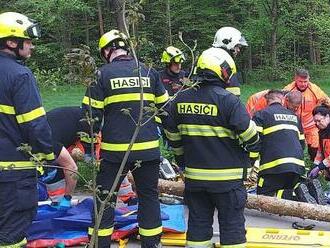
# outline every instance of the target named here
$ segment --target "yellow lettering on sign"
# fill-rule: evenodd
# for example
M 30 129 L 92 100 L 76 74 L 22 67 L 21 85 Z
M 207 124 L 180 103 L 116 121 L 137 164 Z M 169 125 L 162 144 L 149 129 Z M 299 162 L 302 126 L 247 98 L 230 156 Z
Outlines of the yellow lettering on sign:
M 116 78 L 110 79 L 110 85 L 112 90 L 126 88 L 135 88 L 140 87 L 139 77 L 125 77 L 123 78 Z M 150 88 L 150 78 L 148 77 L 141 77 L 142 85 L 143 87 L 147 87 Z
M 213 104 L 199 103 L 178 103 L 177 105 L 177 109 L 179 114 L 191 114 L 202 115 L 217 116 L 218 114 L 218 110 L 217 106 Z

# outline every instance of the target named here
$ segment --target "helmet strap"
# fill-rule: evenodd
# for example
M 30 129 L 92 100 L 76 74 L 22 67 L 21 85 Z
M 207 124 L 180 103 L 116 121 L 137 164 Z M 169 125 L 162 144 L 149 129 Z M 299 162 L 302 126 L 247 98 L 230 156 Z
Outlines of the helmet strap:
M 23 49 L 24 45 L 24 39 L 16 38 L 12 39 L 12 40 L 17 42 L 17 46 L 14 48 L 8 46 L 6 42 L 5 43 L 5 47 L 9 50 L 15 53 L 17 59 L 21 60 L 25 60 L 25 58 L 19 54 L 19 50 L 22 49 Z

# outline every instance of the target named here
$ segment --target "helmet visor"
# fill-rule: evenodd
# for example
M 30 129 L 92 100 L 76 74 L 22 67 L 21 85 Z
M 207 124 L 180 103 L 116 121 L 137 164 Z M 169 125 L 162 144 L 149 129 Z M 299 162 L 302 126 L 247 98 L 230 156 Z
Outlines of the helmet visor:
M 32 39 L 35 38 L 39 38 L 41 37 L 41 33 L 40 26 L 36 23 L 30 26 L 26 29 L 25 34 Z
M 185 59 L 184 55 L 180 55 L 173 57 L 171 61 L 177 63 L 181 63 L 185 61 Z
M 242 46 L 248 46 L 248 44 L 244 36 L 242 35 L 239 41 L 239 44 Z

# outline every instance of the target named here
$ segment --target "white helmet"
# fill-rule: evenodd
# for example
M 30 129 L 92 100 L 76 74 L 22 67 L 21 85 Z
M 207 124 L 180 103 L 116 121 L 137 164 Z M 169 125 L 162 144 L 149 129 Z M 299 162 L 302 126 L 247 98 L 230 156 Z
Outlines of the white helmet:
M 221 48 L 219 47 L 229 50 L 234 50 L 235 46 L 239 45 L 242 46 L 248 46 L 247 42 L 243 35 L 242 35 L 240 31 L 232 27 L 222 27 L 216 32 L 212 46 L 214 47 Z

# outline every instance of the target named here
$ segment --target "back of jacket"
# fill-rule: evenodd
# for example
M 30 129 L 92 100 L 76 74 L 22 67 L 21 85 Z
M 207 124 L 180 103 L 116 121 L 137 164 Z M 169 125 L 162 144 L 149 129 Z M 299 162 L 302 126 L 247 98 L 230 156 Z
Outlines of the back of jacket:
M 26 67 L 18 62 L 14 56 L 1 52 L 0 53 L 0 132 L 0 181 L 19 180 L 20 173 L 35 173 L 35 170 L 30 170 L 36 166 L 30 160 L 30 156 L 23 152 L 16 149 L 23 144 L 28 144 L 32 149 L 32 153 L 36 155 L 41 159 L 51 160 L 55 158 L 52 150 L 51 133 L 40 98 L 35 79 L 31 71 Z
M 260 134 L 262 144 L 260 151 L 260 168 L 259 173 L 260 175 L 269 174 L 274 174 L 290 172 L 296 173 L 301 175 L 305 172 L 303 151 L 305 142 L 302 127 L 300 122 L 296 115 L 291 111 L 282 106 L 280 103 L 274 103 L 267 107 L 267 108 L 256 113 L 253 119 L 256 123 Z
M 257 143 L 259 138 L 258 137 L 255 124 L 251 121 L 247 112 L 244 106 L 237 97 L 222 88 L 216 80 L 214 83 L 202 83 L 195 89 L 190 89 L 178 95 L 171 107 L 169 118 L 165 121 L 166 134 L 172 145 L 178 161 L 180 165 L 185 167 L 186 189 L 196 189 L 205 188 L 210 191 L 217 192 L 225 192 L 241 185 L 245 168 L 249 165 L 248 157 L 242 146 L 246 146 Z
M 127 150 L 131 139 L 135 130 L 138 119 L 140 108 L 140 85 L 137 67 L 133 58 L 129 56 L 120 56 L 110 63 L 105 65 L 100 68 L 100 74 L 97 84 L 91 87 L 91 98 L 93 114 L 99 118 L 99 125 L 103 118 L 101 153 L 102 158 L 112 162 L 120 163 L 124 155 Z M 132 162 L 138 160 L 148 161 L 160 158 L 159 144 L 159 140 L 156 123 L 153 119 L 142 127 L 132 148 L 128 161 Z M 143 107 L 153 107 L 151 104 L 158 106 L 164 104 L 168 99 L 168 95 L 159 79 L 159 75 L 155 70 L 140 63 L 141 77 L 143 88 Z M 83 101 L 83 107 L 85 111 L 89 102 L 88 91 L 87 91 Z M 144 113 L 143 122 L 147 120 L 153 113 Z M 99 129 L 96 127 L 96 133 Z

